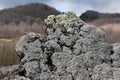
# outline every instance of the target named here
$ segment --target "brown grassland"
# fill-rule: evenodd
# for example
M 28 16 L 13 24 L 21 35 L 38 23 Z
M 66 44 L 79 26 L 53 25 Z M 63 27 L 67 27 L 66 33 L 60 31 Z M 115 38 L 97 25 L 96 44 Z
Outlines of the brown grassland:
M 0 67 L 5 66 L 11 65 L 19 63 L 19 59 L 16 53 L 15 52 L 15 47 L 16 41 L 19 39 L 17 38 L 16 38 L 12 40 L 6 39 L 0 39 L 0 40 L 2 43 L 0 47 Z
M 106 24 L 99 27 L 101 28 L 105 31 L 107 40 L 112 43 L 119 43 L 120 41 L 120 23 L 116 23 L 112 24 Z
M 5 25 L 0 26 L 0 67 L 5 66 L 14 65 L 12 64 L 17 64 L 19 63 L 19 59 L 15 51 L 15 47 L 16 43 L 22 35 L 23 35 L 27 32 L 34 32 L 44 34 L 44 30 L 45 30 L 43 26 L 36 24 L 29 26 L 31 25 L 23 24 L 24 23 L 17 25 L 13 24 Z

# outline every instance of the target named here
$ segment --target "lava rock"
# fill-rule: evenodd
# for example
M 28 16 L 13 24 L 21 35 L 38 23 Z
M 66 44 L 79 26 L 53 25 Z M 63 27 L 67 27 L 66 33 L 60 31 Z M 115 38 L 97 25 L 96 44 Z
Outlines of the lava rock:
M 14 77 L 9 79 L 18 80 L 22 80 L 20 79 L 27 80 L 120 80 L 120 51 L 120 44 L 111 44 L 107 42 L 106 38 L 106 34 L 100 29 L 92 25 L 90 25 L 84 22 L 72 12 L 67 12 L 62 14 L 56 15 L 50 15 L 46 20 L 45 18 L 46 31 L 46 35 L 37 34 L 32 32 L 28 33 L 27 33 L 22 37 L 20 39 L 17 43 L 15 48 L 18 56 L 19 56 L 20 60 L 20 67 L 18 71 L 14 76 Z M 4 71 L 0 72 L 0 76 L 1 76 L 3 72 Z

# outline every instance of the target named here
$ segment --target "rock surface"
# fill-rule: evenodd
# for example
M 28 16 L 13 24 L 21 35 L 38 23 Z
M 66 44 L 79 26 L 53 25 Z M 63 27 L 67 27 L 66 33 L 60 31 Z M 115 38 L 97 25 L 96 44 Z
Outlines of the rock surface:
M 105 33 L 103 31 L 96 27 L 92 25 L 87 24 L 80 19 L 75 14 L 71 12 L 66 13 L 55 16 L 55 15 L 48 16 L 48 17 L 45 21 L 46 29 L 46 33 L 47 35 L 36 34 L 31 32 L 26 34 L 17 42 L 16 47 L 16 51 L 20 59 L 20 66 L 9 72 L 17 72 L 15 73 L 9 73 L 11 74 L 9 78 L 5 76 L 0 79 L 6 80 L 10 80 L 8 79 L 15 80 L 120 80 L 120 44 L 112 44 L 108 43 L 105 37 Z M 9 75 L 5 73 L 7 72 L 6 71 L 0 69 L 0 76 L 5 75 Z

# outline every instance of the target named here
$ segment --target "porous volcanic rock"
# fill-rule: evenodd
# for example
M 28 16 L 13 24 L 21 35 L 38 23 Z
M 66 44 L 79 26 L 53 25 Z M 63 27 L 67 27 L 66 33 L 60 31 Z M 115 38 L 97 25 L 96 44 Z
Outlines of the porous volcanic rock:
M 60 14 L 56 16 L 54 15 L 50 15 L 46 20 L 45 18 L 46 31 L 46 35 L 37 34 L 32 32 L 26 34 L 17 42 L 16 47 L 16 51 L 20 59 L 20 67 L 14 78 L 10 78 L 16 80 L 120 80 L 120 44 L 112 44 L 108 43 L 105 37 L 105 33 L 100 29 L 94 26 L 95 25 L 90 25 L 84 22 L 72 12 L 65 12 L 67 13 Z

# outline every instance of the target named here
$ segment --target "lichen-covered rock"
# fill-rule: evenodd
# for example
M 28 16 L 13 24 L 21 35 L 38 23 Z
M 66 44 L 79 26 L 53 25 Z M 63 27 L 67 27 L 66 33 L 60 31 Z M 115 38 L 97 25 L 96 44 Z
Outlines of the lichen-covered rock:
M 111 67 L 107 64 L 104 63 L 100 65 L 96 65 L 93 72 L 92 79 L 93 80 L 120 80 L 120 68 L 115 68 Z
M 22 69 L 23 68 L 19 65 L 15 65 L 11 66 L 0 68 L 0 80 L 31 80 L 29 78 L 25 78 L 21 72 L 20 72 Z
M 9 79 L 12 80 L 31 80 L 31 79 L 23 77 L 24 76 L 17 76 L 13 79 Z
M 85 23 L 80 19 L 78 18 L 80 17 L 75 16 L 77 15 L 72 12 L 69 12 L 55 16 L 53 15 L 49 16 L 46 20 L 45 18 L 45 23 L 48 28 L 47 27 L 48 32 L 46 33 L 52 33 L 55 31 L 53 30 L 58 28 L 62 31 L 60 32 L 66 33 L 67 32 L 73 34 L 77 32 L 78 33 L 80 29 L 80 27 Z M 53 32 L 50 32 L 51 31 Z
M 112 62 L 112 66 L 116 67 L 120 67 L 120 44 L 114 44 L 113 47 L 113 52 L 111 56 Z
M 27 80 L 27 79 L 34 80 L 120 80 L 120 68 L 119 70 L 120 64 L 120 44 L 116 44 L 112 45 L 108 43 L 105 37 L 105 33 L 100 29 L 92 25 L 90 25 L 84 22 L 72 12 L 68 12 L 66 13 L 60 14 L 56 16 L 54 15 L 49 16 L 47 17 L 49 18 L 45 19 L 46 31 L 46 36 L 38 34 L 32 33 L 28 33 L 26 34 L 17 42 L 16 47 L 16 51 L 20 59 L 21 64 L 20 65 L 21 67 L 16 75 L 14 75 L 14 78 L 10 78 L 20 80 L 20 79 Z
M 38 34 L 33 33 L 29 33 L 27 34 L 20 39 L 16 46 L 16 50 L 19 56 L 20 56 L 20 60 L 22 64 L 24 73 L 22 74 L 24 75 L 31 79 L 34 79 L 34 76 L 38 74 L 42 71 L 42 69 L 44 70 L 47 65 L 44 64 L 47 62 L 47 58 L 46 54 L 44 54 L 42 47 L 43 46 L 44 46 L 41 42 L 42 36 Z M 40 65 L 40 63 L 43 63 L 43 65 Z

